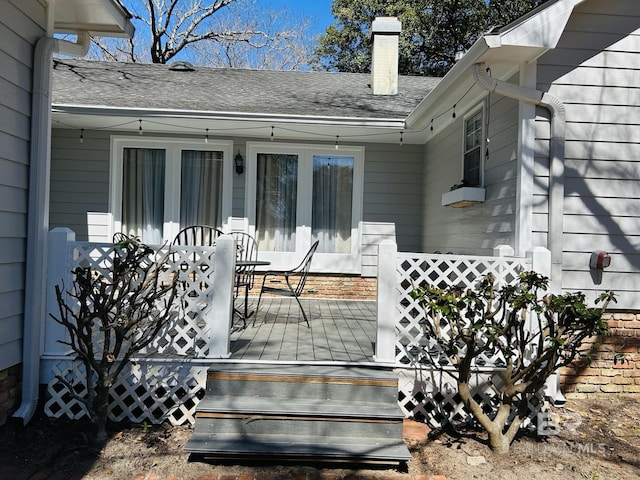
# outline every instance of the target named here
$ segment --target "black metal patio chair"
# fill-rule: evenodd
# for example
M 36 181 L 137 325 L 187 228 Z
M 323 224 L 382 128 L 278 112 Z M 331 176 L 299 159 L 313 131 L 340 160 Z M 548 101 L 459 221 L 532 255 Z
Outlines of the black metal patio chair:
M 272 270 L 264 272 L 264 275 L 256 309 L 256 316 L 258 311 L 263 293 L 293 297 L 295 298 L 302 313 L 304 319 L 308 327 L 310 326 L 306 313 L 299 299 L 303 291 L 307 279 L 311 264 L 312 258 L 320 241 L 316 241 L 311 247 L 300 264 L 291 270 L 280 271 Z M 276 278 L 284 277 L 284 283 Z M 255 317 L 253 323 L 255 326 Z
M 183 228 L 175 237 L 171 245 L 198 246 L 214 246 L 217 238 L 224 233 L 215 227 L 206 225 L 194 225 Z

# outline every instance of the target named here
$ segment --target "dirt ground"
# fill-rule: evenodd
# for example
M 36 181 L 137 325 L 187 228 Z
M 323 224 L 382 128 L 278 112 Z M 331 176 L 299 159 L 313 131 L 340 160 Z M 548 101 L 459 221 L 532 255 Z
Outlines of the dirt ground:
M 86 424 L 38 417 L 22 430 L 8 424 L 0 428 L 0 479 L 23 480 L 47 479 L 52 480 L 82 479 L 103 480 L 145 478 L 189 480 L 203 478 L 219 478 L 214 475 L 221 472 L 231 476 L 258 472 L 258 478 L 415 478 L 421 474 L 446 476 L 447 480 L 486 479 L 498 480 L 514 478 L 556 480 L 589 479 L 640 479 L 640 402 L 635 398 L 613 397 L 569 401 L 563 409 L 551 409 L 549 415 L 558 429 L 545 428 L 545 433 L 557 433 L 541 437 L 525 436 L 513 443 L 510 455 L 500 456 L 492 454 L 477 432 L 465 432 L 457 437 L 447 434 L 431 435 L 423 439 L 405 439 L 413 455 L 403 475 L 392 471 L 361 471 L 335 470 L 328 474 L 320 467 L 284 466 L 216 465 L 191 460 L 182 449 L 192 431 L 190 427 L 135 425 L 111 425 L 111 439 L 100 452 L 87 447 Z

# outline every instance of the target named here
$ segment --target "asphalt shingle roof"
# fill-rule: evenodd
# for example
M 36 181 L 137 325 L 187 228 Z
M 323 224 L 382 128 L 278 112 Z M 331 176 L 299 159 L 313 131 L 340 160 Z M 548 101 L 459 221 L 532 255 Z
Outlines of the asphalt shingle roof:
M 369 86 L 371 78 L 369 74 L 292 71 L 278 71 L 196 67 L 194 71 L 171 71 L 168 65 L 55 59 L 53 71 L 53 105 L 84 105 L 138 109 L 158 109 L 240 113 L 246 114 L 295 115 L 368 118 L 405 118 L 439 82 L 440 78 L 400 76 L 399 81 L 399 93 L 394 96 L 374 96 Z

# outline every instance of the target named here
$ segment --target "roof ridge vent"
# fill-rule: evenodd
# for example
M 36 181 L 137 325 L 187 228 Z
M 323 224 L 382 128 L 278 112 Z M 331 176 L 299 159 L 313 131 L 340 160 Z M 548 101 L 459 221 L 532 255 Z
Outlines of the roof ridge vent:
M 168 68 L 172 71 L 195 71 L 195 67 L 189 62 L 183 61 L 178 61 L 171 63 Z

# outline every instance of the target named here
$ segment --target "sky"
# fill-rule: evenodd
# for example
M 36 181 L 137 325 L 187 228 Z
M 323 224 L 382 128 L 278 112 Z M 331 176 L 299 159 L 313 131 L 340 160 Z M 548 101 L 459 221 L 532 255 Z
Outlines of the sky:
M 331 14 L 331 10 L 332 0 L 271 0 L 271 3 L 276 9 L 284 7 L 293 12 L 303 14 L 306 16 L 312 16 L 316 19 L 312 33 L 315 34 L 324 33 L 327 26 L 335 20 Z

